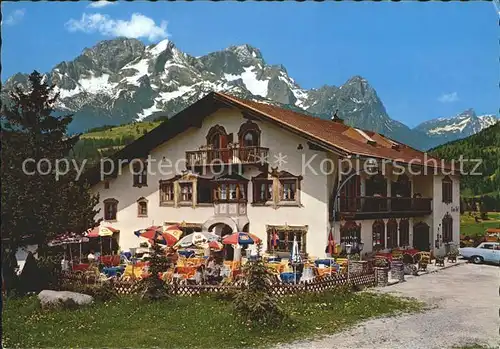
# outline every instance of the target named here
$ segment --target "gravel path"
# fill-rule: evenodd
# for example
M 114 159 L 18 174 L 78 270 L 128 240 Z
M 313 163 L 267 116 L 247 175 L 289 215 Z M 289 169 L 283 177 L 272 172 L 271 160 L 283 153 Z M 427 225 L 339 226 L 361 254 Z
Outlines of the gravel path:
M 370 348 L 385 349 L 444 349 L 467 344 L 479 344 L 500 348 L 500 319 L 499 315 L 500 301 L 499 293 L 500 279 L 500 268 L 493 266 L 462 264 L 433 273 L 420 276 L 404 283 L 378 289 L 377 292 L 384 292 L 418 299 L 427 303 L 430 309 L 422 313 L 369 320 L 358 325 L 349 330 L 314 341 L 302 341 L 280 346 L 276 349 L 294 348 L 349 349 L 366 349 Z

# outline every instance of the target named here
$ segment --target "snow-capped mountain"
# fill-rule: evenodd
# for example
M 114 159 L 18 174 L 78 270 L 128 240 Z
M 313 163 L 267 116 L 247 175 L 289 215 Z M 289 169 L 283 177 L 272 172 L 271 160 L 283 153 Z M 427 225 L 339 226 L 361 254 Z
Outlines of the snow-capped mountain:
M 179 50 L 172 41 L 166 40 L 147 46 L 137 39 L 118 38 L 99 42 L 94 47 L 84 49 L 81 55 L 72 61 L 59 63 L 46 76 L 49 82 L 55 85 L 60 97 L 58 108 L 62 112 L 74 113 L 74 119 L 69 128 L 69 132 L 81 132 L 97 126 L 122 124 L 142 120 L 148 120 L 172 116 L 212 91 L 223 91 L 240 97 L 273 104 L 308 113 L 312 115 L 328 118 L 338 109 L 338 115 L 352 126 L 375 131 L 419 148 L 427 148 L 427 135 L 419 130 L 413 130 L 389 117 L 382 102 L 367 80 L 359 76 L 354 76 L 341 86 L 326 86 L 309 90 L 301 88 L 288 74 L 284 66 L 267 64 L 259 50 L 249 45 L 234 46 L 196 58 Z M 5 92 L 20 84 L 26 86 L 27 75 L 18 73 L 8 79 L 2 89 L 2 97 L 5 102 Z
M 302 89 L 288 74 L 284 66 L 267 64 L 259 50 L 249 45 L 234 46 L 199 57 L 194 57 L 180 51 L 171 41 L 167 40 L 148 46 L 135 39 L 120 38 L 102 41 L 93 47 L 85 49 L 75 60 L 58 64 L 47 75 L 48 80 L 55 85 L 60 95 L 59 109 L 76 114 L 69 130 L 75 132 L 103 125 L 121 124 L 138 120 L 153 119 L 159 116 L 172 116 L 211 91 L 224 91 L 245 98 L 277 104 L 319 116 L 330 117 L 337 108 L 346 122 L 362 128 L 372 129 L 397 138 L 410 131 L 406 126 L 389 118 L 382 103 L 373 88 L 360 76 L 353 77 L 340 87 L 328 86 L 310 90 Z M 26 85 L 27 75 L 17 74 L 7 80 L 3 90 L 8 90 L 17 84 Z
M 479 132 L 484 129 L 496 124 L 500 120 L 494 115 L 487 115 L 477 116 L 473 109 L 469 109 L 453 117 L 443 117 L 427 121 L 417 126 L 415 130 L 425 133 L 429 138 L 429 147 L 433 147 L 445 143 L 470 136 Z

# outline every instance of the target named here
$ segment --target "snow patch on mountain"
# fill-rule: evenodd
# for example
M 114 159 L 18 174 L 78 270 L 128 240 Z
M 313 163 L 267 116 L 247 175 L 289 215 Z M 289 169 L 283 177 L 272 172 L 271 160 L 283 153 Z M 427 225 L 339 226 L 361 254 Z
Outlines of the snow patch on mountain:
M 452 123 L 441 127 L 437 127 L 433 129 L 428 130 L 429 135 L 430 134 L 441 134 L 447 132 L 454 132 L 452 133 L 458 132 L 462 132 L 466 126 L 467 126 L 471 119 L 467 118 L 457 123 Z
M 243 79 L 242 80 L 245 86 L 252 94 L 264 97 L 266 97 L 268 93 L 268 84 L 269 80 L 262 80 L 258 79 L 255 70 L 258 68 L 252 67 L 245 67 L 244 72 L 239 75 L 224 74 L 225 79 L 228 81 L 234 81 L 239 79 Z

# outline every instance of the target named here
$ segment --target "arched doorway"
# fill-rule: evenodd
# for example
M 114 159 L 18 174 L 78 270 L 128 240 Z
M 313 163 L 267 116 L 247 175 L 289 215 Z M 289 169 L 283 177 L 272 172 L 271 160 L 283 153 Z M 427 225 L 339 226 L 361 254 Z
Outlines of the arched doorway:
M 385 224 L 383 220 L 377 220 L 373 223 L 372 228 L 372 235 L 373 251 L 377 251 L 381 250 L 385 248 Z
M 221 160 L 226 163 L 229 158 L 229 154 L 227 150 L 228 142 L 228 135 L 224 127 L 219 125 L 214 125 L 209 131 L 206 138 L 207 140 L 207 145 L 209 149 L 208 155 L 207 157 L 210 162 L 214 160 Z
M 208 231 L 218 235 L 222 238 L 223 237 L 232 233 L 233 233 L 233 229 L 228 225 L 224 223 L 216 223 L 209 227 Z
M 430 230 L 429 225 L 423 222 L 418 222 L 420 223 L 415 224 L 413 230 L 413 247 L 418 250 L 423 251 L 430 251 Z
M 387 248 L 397 248 L 398 246 L 398 225 L 396 220 L 394 219 L 390 219 L 387 224 Z

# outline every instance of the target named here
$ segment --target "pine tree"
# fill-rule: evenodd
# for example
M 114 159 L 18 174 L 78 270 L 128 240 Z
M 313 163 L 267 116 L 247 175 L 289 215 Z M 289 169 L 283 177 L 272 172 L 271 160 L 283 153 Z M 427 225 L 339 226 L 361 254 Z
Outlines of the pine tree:
M 9 241 L 10 249 L 14 251 L 27 242 L 26 238 L 43 249 L 49 240 L 55 236 L 70 230 L 79 233 L 95 225 L 94 217 L 98 211 L 93 210 L 99 198 L 91 194 L 87 185 L 77 182 L 74 170 L 62 177 L 56 178 L 54 170 L 57 160 L 66 158 L 78 140 L 78 136 L 68 137 L 65 133 L 73 115 L 54 116 L 54 107 L 59 96 L 54 90 L 54 86 L 48 86 L 45 77 L 35 71 L 29 77 L 29 89 L 16 88 L 9 95 L 9 100 L 2 106 L 1 121 L 3 126 L 2 133 L 2 160 L 1 164 L 2 178 L 2 227 L 1 236 Z M 26 159 L 31 159 L 31 162 L 24 163 Z
M 142 297 L 151 300 L 158 300 L 163 299 L 169 296 L 169 289 L 167 284 L 158 276 L 169 269 L 171 265 L 169 260 L 163 252 L 158 243 L 154 243 L 152 247 L 153 250 L 151 256 L 146 259 L 150 264 L 148 270 L 150 274 L 143 282 L 143 289 L 144 291 Z

